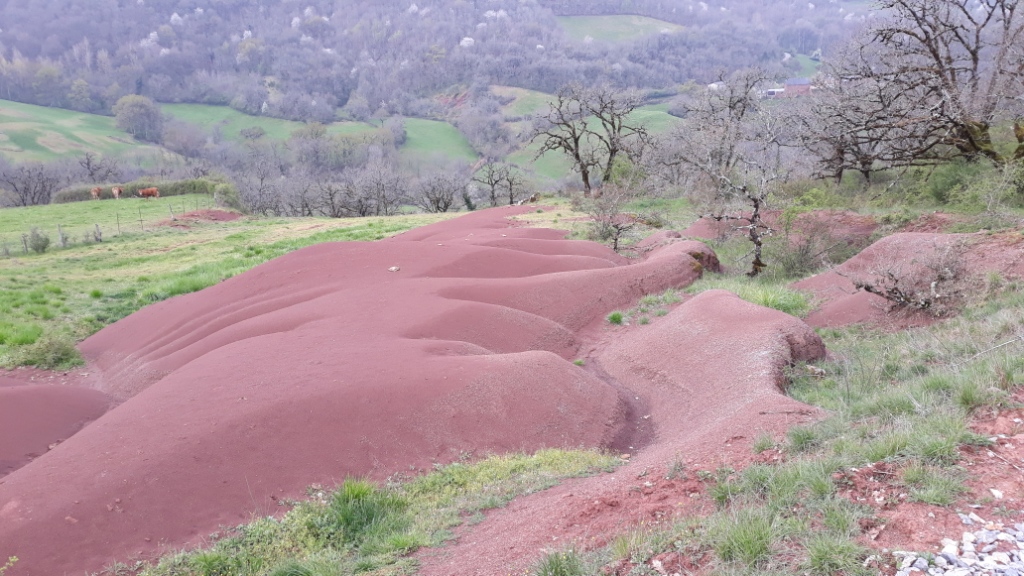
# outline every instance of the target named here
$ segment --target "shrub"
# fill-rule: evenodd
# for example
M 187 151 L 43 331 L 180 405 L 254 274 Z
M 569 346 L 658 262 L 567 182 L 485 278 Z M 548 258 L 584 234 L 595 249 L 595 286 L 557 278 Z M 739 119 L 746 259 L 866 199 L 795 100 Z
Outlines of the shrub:
M 42 336 L 34 342 L 19 349 L 14 354 L 15 363 L 19 365 L 30 365 L 42 369 L 65 369 L 82 364 L 83 360 L 75 346 L 74 340 L 69 336 L 61 334 L 48 334 Z
M 28 240 L 29 248 L 35 252 L 40 254 L 44 253 L 50 244 L 50 239 L 48 235 L 37 228 L 32 228 Z
M 623 324 L 624 317 L 622 312 L 616 311 L 608 315 L 607 319 L 609 323 L 617 325 Z
M 223 205 L 235 207 L 231 202 L 239 203 L 237 193 L 232 186 L 206 178 L 198 178 L 173 181 L 137 180 L 123 185 L 123 192 L 122 197 L 128 198 L 133 196 L 141 189 L 152 187 L 158 187 L 161 197 L 191 194 L 204 194 L 224 198 Z M 56 193 L 53 199 L 53 203 L 63 203 L 85 201 L 92 200 L 90 191 L 93 185 L 80 185 L 66 188 Z M 104 193 L 109 195 L 109 188 L 104 186 Z

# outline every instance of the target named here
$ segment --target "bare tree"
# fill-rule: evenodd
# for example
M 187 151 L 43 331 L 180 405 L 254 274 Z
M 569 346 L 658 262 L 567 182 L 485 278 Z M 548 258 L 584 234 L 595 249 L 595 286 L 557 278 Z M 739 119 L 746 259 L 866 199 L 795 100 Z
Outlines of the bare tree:
M 358 199 L 365 207 L 358 210 L 360 216 L 372 215 L 379 216 L 396 215 L 407 195 L 405 176 L 401 174 L 395 165 L 383 159 L 376 159 L 371 161 L 358 172 L 355 178 L 355 186 L 358 193 Z
M 509 205 L 513 205 L 527 195 L 526 179 L 517 165 L 494 161 L 489 161 L 482 166 L 471 179 L 475 182 L 483 185 L 491 206 L 496 208 L 506 197 Z
M 1024 157 L 1024 123 L 1021 116 L 1020 94 L 1024 93 L 1024 18 L 1018 0 L 986 0 L 978 3 L 959 0 L 880 0 L 878 14 L 885 16 L 840 60 L 833 63 L 830 73 L 834 78 L 832 87 L 826 89 L 838 94 L 853 94 L 857 97 L 841 99 L 847 104 L 858 103 L 859 108 L 836 125 L 837 158 L 850 154 L 848 143 L 864 139 L 879 150 L 875 159 L 886 167 L 945 161 L 954 157 L 985 157 L 999 164 Z M 1013 135 L 1018 144 L 1012 154 L 1005 156 L 993 145 L 992 130 L 1003 123 L 1013 126 Z M 860 161 L 873 160 L 869 154 Z
M 101 183 L 112 182 L 120 177 L 120 163 L 115 159 L 110 157 L 100 156 L 92 152 L 85 152 L 82 156 L 77 159 L 78 164 L 83 170 L 89 181 L 95 183 Z
M 573 164 L 573 169 L 581 175 L 585 198 L 592 195 L 592 174 L 601 172 L 603 182 L 609 182 L 612 176 L 612 167 L 621 154 L 635 157 L 650 140 L 645 127 L 629 120 L 629 115 L 642 103 L 639 95 L 634 92 L 618 92 L 608 87 L 586 88 L 579 84 L 569 84 L 559 90 L 545 115 L 536 117 L 533 140 L 540 139 L 541 145 L 536 158 L 550 151 L 557 151 L 569 156 Z
M 281 188 L 288 183 L 286 173 L 273 147 L 254 144 L 247 146 L 247 153 L 242 166 L 235 173 L 233 178 L 237 186 L 242 204 L 249 212 L 263 216 L 281 213 Z
M 706 193 L 703 201 L 705 217 L 720 221 L 734 222 L 737 230 L 745 231 L 753 246 L 750 276 L 756 276 L 767 266 L 763 258 L 764 239 L 775 232 L 764 219 L 762 211 L 767 208 L 778 185 L 787 177 L 782 156 L 786 121 L 776 110 L 763 105 L 759 87 L 769 79 L 763 70 L 753 69 L 739 72 L 718 81 L 716 89 L 705 90 L 685 105 L 686 118 L 672 133 L 668 153 L 662 154 L 661 161 L 673 170 L 683 166 L 695 173 L 697 186 Z
M 446 212 L 454 207 L 457 199 L 461 199 L 467 185 L 467 179 L 464 174 L 457 171 L 448 171 L 431 174 L 421 179 L 417 186 L 416 201 L 417 205 L 427 212 L 436 213 Z
M 68 174 L 65 166 L 55 163 L 46 164 L 37 162 L 32 162 L 14 165 L 0 159 L 0 187 L 6 189 L 7 193 L 4 198 L 0 198 L 4 204 L 16 206 L 31 206 L 49 204 L 53 196 L 59 189 L 68 184 Z

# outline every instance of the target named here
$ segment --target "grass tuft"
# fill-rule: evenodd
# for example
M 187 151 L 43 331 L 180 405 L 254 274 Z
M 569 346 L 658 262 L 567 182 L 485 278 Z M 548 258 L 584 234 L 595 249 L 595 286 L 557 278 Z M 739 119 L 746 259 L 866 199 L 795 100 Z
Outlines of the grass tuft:
M 808 296 L 800 292 L 788 288 L 785 282 L 765 277 L 751 279 L 744 276 L 729 276 L 714 274 L 707 274 L 702 278 L 695 282 L 686 289 L 687 293 L 695 294 L 714 289 L 723 289 L 734 293 L 742 299 L 755 304 L 784 312 L 793 316 L 800 317 L 806 316 L 811 308 L 810 300 Z
M 532 573 L 535 576 L 585 576 L 586 573 L 582 558 L 575 550 L 548 552 L 544 557 L 539 560 Z
M 716 525 L 712 527 L 714 549 L 719 558 L 727 562 L 739 562 L 750 568 L 756 568 L 766 563 L 770 557 L 776 539 L 775 528 L 771 515 L 765 509 L 751 508 L 738 510 L 732 514 L 719 518 Z

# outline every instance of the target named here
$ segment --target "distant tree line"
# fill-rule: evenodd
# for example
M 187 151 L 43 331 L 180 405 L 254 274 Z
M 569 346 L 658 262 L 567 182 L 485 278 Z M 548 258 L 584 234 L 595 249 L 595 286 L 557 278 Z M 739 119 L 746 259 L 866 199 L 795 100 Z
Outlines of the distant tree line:
M 177 0 L 9 0 L 0 4 L 0 22 L 17 23 L 0 30 L 0 98 L 98 113 L 113 113 L 113 105 L 124 95 L 142 95 L 161 102 L 185 102 L 229 105 L 244 112 L 305 121 L 330 121 L 341 106 L 357 119 L 394 115 L 427 116 L 438 112 L 438 94 L 460 86 L 500 84 L 553 92 L 568 82 L 663 88 L 688 80 L 710 81 L 719 70 L 753 66 L 788 66 L 791 74 L 799 68 L 794 59 L 784 64 L 784 53 L 826 48 L 852 26 L 838 9 L 850 3 L 824 3 L 811 10 L 806 2 L 721 1 L 705 11 L 700 3 L 659 0 L 590 2 L 559 0 L 507 3 L 455 0 L 417 4 L 410 0 L 290 1 L 218 0 L 201 7 Z M 638 13 L 683 24 L 683 31 L 619 45 L 573 41 L 563 33 L 555 14 Z

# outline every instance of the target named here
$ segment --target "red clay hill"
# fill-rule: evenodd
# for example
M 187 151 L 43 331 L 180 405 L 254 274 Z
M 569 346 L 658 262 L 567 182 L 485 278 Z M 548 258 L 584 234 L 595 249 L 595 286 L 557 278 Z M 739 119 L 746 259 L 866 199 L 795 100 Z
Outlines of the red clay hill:
M 762 431 L 777 431 L 817 414 L 780 394 L 783 366 L 822 356 L 821 340 L 801 321 L 717 291 L 695 297 L 647 326 L 612 327 L 602 320 L 610 310 L 628 308 L 642 295 L 688 284 L 718 261 L 702 243 L 666 238 L 637 261 L 627 261 L 599 244 L 565 240 L 563 231 L 514 227 L 505 217 L 525 210 L 512 208 L 483 211 L 377 242 L 323 244 L 296 251 L 203 291 L 155 304 L 99 332 L 80 345 L 94 379 L 81 398 L 65 398 L 65 403 L 113 400 L 118 405 L 51 450 L 0 479 L 0 559 L 15 554 L 20 560 L 7 576 L 47 576 L 100 570 L 104 565 L 192 545 L 220 527 L 278 511 L 277 499 L 299 497 L 308 484 L 334 484 L 351 475 L 378 478 L 455 459 L 462 452 L 532 451 L 542 447 L 599 447 L 633 452 L 632 462 L 613 478 L 598 477 L 575 489 L 588 503 L 622 490 L 634 468 L 664 463 L 680 453 L 717 455 Z M 532 515 L 500 510 L 479 527 L 483 532 L 521 527 L 510 549 L 501 538 L 484 556 L 464 542 L 424 561 L 426 573 L 493 573 L 495 568 L 531 562 L 555 525 L 601 526 L 602 511 L 590 510 L 586 522 L 567 497 Z M 607 516 L 606 526 L 623 522 L 620 516 Z M 583 355 L 589 359 L 583 368 L 571 362 Z M 530 498 L 558 498 L 556 491 Z

